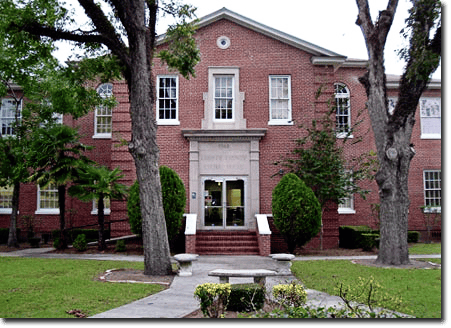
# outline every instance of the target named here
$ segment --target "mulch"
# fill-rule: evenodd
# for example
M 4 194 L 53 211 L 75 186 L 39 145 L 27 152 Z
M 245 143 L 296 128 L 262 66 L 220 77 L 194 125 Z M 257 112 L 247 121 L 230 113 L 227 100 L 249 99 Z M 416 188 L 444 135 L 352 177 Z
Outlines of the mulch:
M 96 277 L 96 280 L 105 282 L 128 283 L 143 283 L 160 284 L 169 287 L 172 282 L 174 278 L 174 275 L 144 275 L 144 270 L 126 269 L 110 269 Z

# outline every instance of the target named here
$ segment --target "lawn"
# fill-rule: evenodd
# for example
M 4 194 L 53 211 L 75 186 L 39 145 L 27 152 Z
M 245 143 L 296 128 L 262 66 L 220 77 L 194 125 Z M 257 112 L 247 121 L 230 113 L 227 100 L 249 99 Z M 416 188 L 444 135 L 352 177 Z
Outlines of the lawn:
M 412 255 L 435 254 L 441 254 L 441 243 L 434 243 L 426 244 L 422 243 L 418 243 L 416 244 L 412 244 L 409 248 L 409 254 Z
M 160 285 L 108 283 L 96 281 L 95 277 L 109 269 L 129 268 L 143 270 L 143 263 L 136 263 L 113 261 L 98 261 L 55 259 L 41 259 L 0 257 L 0 271 L 2 275 L 0 287 L 0 318 L 70 318 L 75 316 L 65 313 L 71 310 L 80 310 L 89 316 L 109 310 L 161 291 L 164 287 Z
M 395 303 L 388 301 L 377 304 L 387 309 L 393 310 L 412 315 L 419 318 L 441 318 L 441 269 L 390 269 L 366 266 L 355 264 L 349 261 L 339 260 L 329 261 L 295 261 L 291 268 L 294 274 L 305 284 L 307 288 L 322 291 L 332 295 L 338 295 L 337 285 L 342 283 L 345 286 L 350 286 L 359 281 L 359 277 L 368 277 L 372 276 L 382 287 L 382 292 L 401 297 L 402 303 Z

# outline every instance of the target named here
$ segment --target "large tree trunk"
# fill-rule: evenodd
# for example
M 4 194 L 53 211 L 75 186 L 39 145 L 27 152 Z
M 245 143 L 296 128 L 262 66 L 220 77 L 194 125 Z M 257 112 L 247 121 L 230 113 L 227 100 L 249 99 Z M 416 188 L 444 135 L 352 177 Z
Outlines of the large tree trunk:
M 159 148 L 157 144 L 157 126 L 153 108 L 155 102 L 152 69 L 155 30 L 149 30 L 143 24 L 140 28 L 135 28 L 128 31 L 131 64 L 124 74 L 128 83 L 132 126 L 132 139 L 129 145 L 129 150 L 134 159 L 140 190 L 140 201 L 142 217 L 142 228 L 145 266 L 144 275 L 161 275 L 170 274 L 172 270 L 169 245 L 163 207 L 159 170 Z M 144 22 L 144 6 L 134 13 L 138 22 Z M 157 7 L 151 8 L 150 26 L 155 26 L 156 13 Z
M 9 247 L 18 247 L 17 228 L 17 215 L 19 206 L 20 190 L 20 183 L 16 182 L 13 187 L 12 204 L 12 212 L 10 218 L 10 223 L 8 240 L 7 245 Z

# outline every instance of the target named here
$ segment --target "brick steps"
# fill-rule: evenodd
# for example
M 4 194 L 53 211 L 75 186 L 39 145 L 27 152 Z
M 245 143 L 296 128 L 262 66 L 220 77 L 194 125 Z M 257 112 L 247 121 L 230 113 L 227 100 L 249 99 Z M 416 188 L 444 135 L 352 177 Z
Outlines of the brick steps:
M 258 255 L 259 253 L 258 243 L 256 233 L 251 231 L 197 231 L 196 236 L 196 253 L 202 255 Z

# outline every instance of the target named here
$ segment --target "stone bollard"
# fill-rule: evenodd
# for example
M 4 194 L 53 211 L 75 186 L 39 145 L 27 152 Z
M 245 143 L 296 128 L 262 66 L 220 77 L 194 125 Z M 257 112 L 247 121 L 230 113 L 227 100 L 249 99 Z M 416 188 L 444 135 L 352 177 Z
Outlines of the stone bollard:
M 179 266 L 179 270 L 178 275 L 181 276 L 192 276 L 192 261 L 196 261 L 198 256 L 197 254 L 193 254 L 181 253 L 183 254 L 178 254 L 174 256 L 174 259 L 178 262 Z
M 271 254 L 272 259 L 277 261 L 278 270 L 278 274 L 281 275 L 292 275 L 290 268 L 292 263 L 291 264 L 291 260 L 295 258 L 295 256 L 291 254 L 280 253 L 278 254 Z

